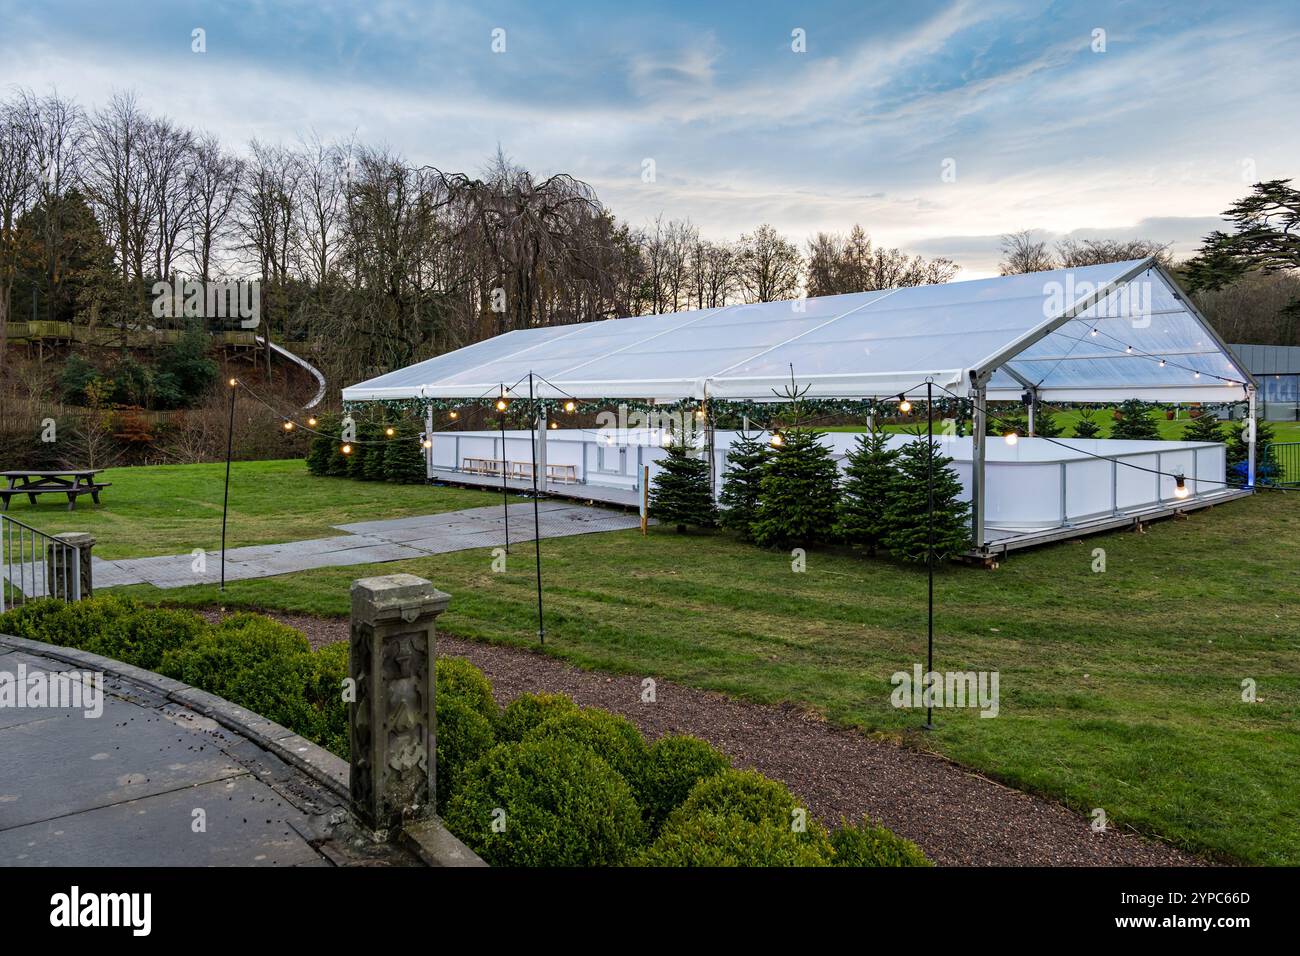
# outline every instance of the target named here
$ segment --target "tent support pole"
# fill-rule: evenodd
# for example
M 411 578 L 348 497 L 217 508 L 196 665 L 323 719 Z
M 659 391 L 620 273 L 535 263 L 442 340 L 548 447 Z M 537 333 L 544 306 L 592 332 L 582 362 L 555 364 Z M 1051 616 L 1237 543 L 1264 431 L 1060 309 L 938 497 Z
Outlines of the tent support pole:
M 532 445 L 532 463 L 536 580 L 539 642 L 544 645 L 545 641 L 542 582 L 540 555 L 540 529 L 537 450 L 538 444 L 535 436 Z M 530 412 L 535 430 L 541 420 L 537 413 L 533 374 L 530 370 L 529 377 L 529 394 Z
M 974 405 L 972 439 L 972 520 L 972 549 L 977 552 L 983 552 L 985 541 L 985 526 L 986 456 L 987 444 L 986 379 L 974 378 L 971 397 Z
M 502 493 L 505 542 L 505 554 L 509 554 L 510 541 L 509 536 L 509 518 L 508 509 L 509 505 L 507 476 L 508 472 L 506 448 L 506 423 L 505 412 L 501 411 L 499 420 L 501 444 Z M 501 399 L 505 400 L 506 390 L 503 382 L 501 388 Z
M 1257 453 L 1256 436 L 1257 432 L 1256 415 L 1256 389 L 1252 386 L 1247 386 L 1248 404 L 1248 429 L 1247 433 L 1248 445 L 1248 463 L 1247 486 L 1253 489 L 1256 483 Z

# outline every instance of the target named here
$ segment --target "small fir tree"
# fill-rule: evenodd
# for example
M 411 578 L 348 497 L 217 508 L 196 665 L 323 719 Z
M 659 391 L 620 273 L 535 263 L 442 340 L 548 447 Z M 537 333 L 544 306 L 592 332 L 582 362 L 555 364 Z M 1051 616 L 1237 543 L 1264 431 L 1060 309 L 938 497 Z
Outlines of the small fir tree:
M 1182 435 L 1183 441 L 1204 442 L 1223 442 L 1227 441 L 1224 431 L 1223 424 L 1214 414 L 1202 413 L 1199 417 L 1192 419 L 1184 429 Z
M 1148 405 L 1140 400 L 1131 399 L 1122 403 L 1118 409 L 1121 416 L 1112 428 L 1110 436 L 1113 439 L 1138 440 L 1158 440 L 1160 437 L 1157 426 L 1150 413 Z
M 887 504 L 882 544 L 893 556 L 905 561 L 925 563 L 927 550 L 928 482 L 928 463 L 931 459 L 930 442 L 923 436 L 903 447 L 898 462 L 898 478 Z M 956 473 L 949 466 L 953 460 L 942 454 L 936 441 L 933 451 L 933 548 L 936 561 L 967 549 L 970 545 L 969 504 L 961 499 L 962 485 Z
M 719 523 L 724 527 L 749 539 L 758 508 L 760 483 L 770 446 L 756 435 L 741 432 L 732 444 L 727 456 L 727 467 L 723 476 L 723 484 L 719 498 L 721 508 Z
M 665 524 L 675 524 L 679 533 L 684 533 L 688 525 L 709 529 L 716 526 L 718 515 L 711 488 L 709 462 L 698 455 L 679 438 L 666 448 L 667 456 L 659 461 L 660 469 L 652 481 L 650 501 L 650 514 Z
M 1243 471 L 1248 460 L 1249 450 L 1247 439 L 1247 430 L 1249 419 L 1244 419 L 1235 425 L 1230 439 L 1227 444 L 1227 463 L 1229 468 L 1240 465 Z M 1271 476 L 1266 472 L 1264 456 L 1267 446 L 1275 441 L 1274 427 L 1260 418 L 1256 418 L 1257 469 L 1260 473 L 1257 477 L 1264 478 Z
M 396 439 L 396 431 L 394 438 L 389 438 L 386 434 L 385 428 L 397 426 L 373 424 L 367 429 L 364 425 L 359 433 L 368 440 L 378 443 L 367 447 L 360 478 L 369 481 L 387 481 L 387 471 L 386 460 L 389 443 Z
M 767 460 L 760 484 L 759 504 L 752 528 L 753 539 L 761 546 L 785 548 L 810 545 L 827 540 L 832 536 L 836 524 L 838 467 L 828 447 L 821 442 L 822 433 L 810 428 L 796 427 L 781 433 L 781 444 Z
M 327 476 L 330 472 L 331 461 L 337 450 L 338 420 L 336 416 L 321 417 L 317 425 L 318 433 L 313 435 L 306 458 L 306 462 L 309 473 L 316 476 Z
M 352 443 L 353 447 L 347 463 L 347 476 L 355 480 L 363 480 L 367 477 L 366 471 L 375 460 L 379 460 L 382 467 L 382 446 L 369 444 L 378 440 L 382 432 L 373 422 L 362 422 L 357 425 L 357 441 Z
M 1036 412 L 1035 423 L 1035 436 L 1049 438 L 1062 437 L 1064 429 L 1058 422 L 1055 415 L 1040 407 Z
M 1099 438 L 1101 433 L 1101 426 L 1095 419 L 1093 410 L 1085 409 L 1080 412 L 1080 417 L 1074 428 L 1073 437 L 1084 439 Z
M 837 528 L 837 535 L 848 544 L 865 547 L 873 558 L 886 527 L 885 516 L 889 499 L 898 480 L 897 463 L 899 451 L 888 446 L 888 435 L 878 430 L 858 436 L 855 447 L 847 453 L 847 464 L 841 490 Z
M 418 430 L 411 425 L 404 423 L 393 426 L 396 433 L 382 446 L 374 446 L 374 451 L 383 450 L 383 466 L 385 478 L 389 482 L 405 484 L 414 484 L 423 483 L 427 478 L 426 461 L 423 448 L 420 443 Z

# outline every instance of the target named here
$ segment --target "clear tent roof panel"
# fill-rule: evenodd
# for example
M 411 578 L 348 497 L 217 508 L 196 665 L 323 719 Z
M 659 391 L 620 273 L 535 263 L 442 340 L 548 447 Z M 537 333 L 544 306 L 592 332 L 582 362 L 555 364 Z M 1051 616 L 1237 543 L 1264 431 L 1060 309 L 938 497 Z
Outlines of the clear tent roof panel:
M 1241 398 L 1247 376 L 1160 269 L 1146 260 L 981 280 L 613 320 L 508 333 L 345 389 L 344 400 L 412 397 L 474 398 L 532 375 L 542 397 L 635 397 L 667 400 L 710 397 L 769 399 L 793 379 L 812 396 L 877 397 L 921 387 L 927 376 L 952 393 L 966 394 L 973 374 L 991 374 L 990 397 L 1010 397 L 1025 387 L 1007 368 L 1038 386 L 1045 399 L 1071 400 L 1092 388 L 1103 394 L 1117 389 L 1154 400 Z M 1168 355 L 1166 368 L 1142 355 Z

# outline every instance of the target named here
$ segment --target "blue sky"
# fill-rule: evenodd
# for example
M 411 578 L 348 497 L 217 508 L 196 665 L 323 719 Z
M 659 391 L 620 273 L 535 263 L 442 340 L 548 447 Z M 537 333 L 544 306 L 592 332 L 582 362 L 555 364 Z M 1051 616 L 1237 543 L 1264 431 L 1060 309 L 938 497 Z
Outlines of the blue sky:
M 93 108 L 115 89 L 135 89 L 146 107 L 240 144 L 252 137 L 290 142 L 309 131 L 387 144 L 416 162 L 475 172 L 497 147 L 539 173 L 566 171 L 588 181 L 619 215 L 639 225 L 656 216 L 690 217 L 706 235 L 728 238 L 767 220 L 799 240 L 819 229 L 845 230 L 857 221 L 880 241 L 958 260 L 967 278 L 995 271 L 998 234 L 1024 227 L 1053 236 L 1149 236 L 1189 254 L 1226 205 L 1256 179 L 1300 177 L 1300 4 L 1290 0 L 1243 3 L 1083 2 L 730 3 L 557 3 L 125 2 L 0 1 L 0 84 L 59 89 Z M 206 30 L 207 53 L 190 52 L 193 29 Z M 494 29 L 505 30 L 505 53 L 491 50 Z M 806 53 L 791 50 L 795 29 L 805 31 Z M 641 178 L 645 159 L 655 160 L 655 182 Z M 1104 31 L 1105 52 L 1094 50 L 1096 30 Z

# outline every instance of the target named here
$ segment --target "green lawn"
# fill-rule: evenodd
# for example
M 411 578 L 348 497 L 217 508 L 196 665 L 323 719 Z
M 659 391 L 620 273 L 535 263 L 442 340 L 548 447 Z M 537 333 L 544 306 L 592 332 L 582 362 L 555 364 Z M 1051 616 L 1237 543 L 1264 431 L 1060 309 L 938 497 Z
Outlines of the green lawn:
M 1154 416 L 1161 439 L 1181 441 L 1183 432 L 1191 420 L 1184 409 L 1176 420 L 1169 420 L 1162 415 Z M 1300 422 L 1269 422 L 1269 426 L 1273 429 L 1275 442 L 1300 442 Z M 1064 437 L 1070 437 L 1082 414 L 1076 409 L 1068 409 L 1053 413 L 1054 420 L 1063 429 Z M 1099 408 L 1093 410 L 1093 420 L 1102 427 L 1101 437 L 1108 437 L 1113 420 L 1114 408 Z M 866 425 L 827 426 L 826 431 L 849 432 L 866 431 Z M 887 431 L 904 431 L 916 428 L 915 423 L 906 426 L 887 423 L 885 427 Z M 990 410 L 992 415 L 1001 414 L 996 404 Z M 1018 414 L 1023 415 L 1023 409 L 1017 409 Z M 923 419 L 919 423 L 923 428 L 925 423 Z M 1226 423 L 1235 428 L 1236 423 Z
M 590 667 L 668 679 L 768 703 L 791 702 L 816 710 L 832 721 L 935 750 L 1009 784 L 1059 799 L 1084 812 L 1103 807 L 1111 821 L 1219 858 L 1300 865 L 1300 602 L 1295 583 L 1300 557 L 1300 495 L 1265 493 L 1151 527 L 1147 534 L 1117 533 L 1020 553 L 994 572 L 952 565 L 937 580 L 936 669 L 1000 671 L 1001 716 L 982 720 L 972 711 L 938 711 L 934 733 L 919 732 L 920 715 L 891 708 L 889 675 L 924 662 L 925 578 L 918 570 L 833 552 L 810 552 L 807 573 L 793 573 L 788 555 L 759 550 L 723 535 L 621 532 L 552 540 L 543 543 L 548 653 Z M 146 599 L 180 604 L 242 606 L 331 615 L 347 614 L 349 582 L 359 577 L 404 571 L 422 575 L 454 596 L 442 626 L 465 637 L 526 646 L 536 643 L 532 548 L 520 548 L 505 573 L 493 573 L 487 549 L 373 566 L 327 569 L 230 584 L 223 598 L 210 586 L 162 592 L 143 586 L 127 590 Z M 413 500 L 445 504 L 462 495 L 476 504 L 491 496 L 319 480 L 309 501 L 295 503 L 289 490 L 301 480 L 301 464 L 267 467 L 283 484 L 274 500 L 275 528 L 248 528 L 280 539 L 294 526 L 319 530 L 342 519 L 310 511 L 350 505 L 351 518 L 406 514 Z M 133 534 L 153 524 L 147 515 L 130 514 L 125 496 L 112 500 Z M 157 469 L 155 490 L 169 498 L 175 471 Z M 112 541 L 113 527 L 105 526 L 103 551 L 143 546 Z M 1256 681 L 1258 702 L 1240 700 L 1243 679 Z M 1107 571 L 1093 573 L 1093 549 L 1106 550 Z M 220 504 L 218 483 L 215 506 L 205 503 L 204 534 Z M 154 549 L 180 551 L 187 541 Z M 180 526 L 199 535 L 198 523 Z
M 225 464 L 202 464 L 115 468 L 98 477 L 113 484 L 102 493 L 99 508 L 83 496 L 74 512 L 66 511 L 66 497 L 40 496 L 34 506 L 25 498 L 14 498 L 6 514 L 43 532 L 88 531 L 97 536 L 96 555 L 103 558 L 128 558 L 188 552 L 196 548 L 212 549 L 220 547 Z M 228 547 L 285 542 L 340 534 L 332 526 L 375 518 L 427 514 L 500 502 L 500 495 L 454 488 L 349 481 L 309 476 L 302 460 L 235 462 L 231 469 Z

